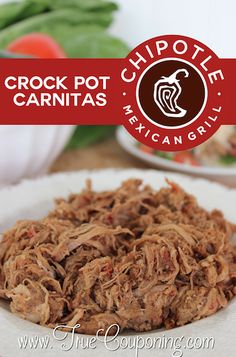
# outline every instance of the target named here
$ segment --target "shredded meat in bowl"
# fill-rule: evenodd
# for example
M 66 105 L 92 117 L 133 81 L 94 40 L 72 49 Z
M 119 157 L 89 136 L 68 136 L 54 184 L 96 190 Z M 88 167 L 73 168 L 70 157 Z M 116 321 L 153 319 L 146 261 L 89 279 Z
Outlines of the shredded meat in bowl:
M 0 297 L 9 301 L 11 311 L 19 316 L 32 322 L 53 328 L 59 324 L 75 325 L 80 324 L 79 333 L 95 334 L 99 329 L 106 329 L 115 322 L 123 330 L 147 331 L 161 327 L 171 328 L 183 325 L 210 315 L 227 305 L 236 293 L 236 249 L 232 242 L 235 227 L 224 219 L 223 214 L 216 210 L 210 213 L 200 207 L 194 197 L 186 193 L 176 183 L 168 182 L 169 186 L 157 191 L 148 186 L 143 187 L 142 182 L 136 178 L 125 182 L 117 190 L 104 192 L 94 192 L 89 181 L 86 189 L 79 194 L 73 194 L 67 200 L 58 198 L 54 211 L 40 221 L 18 221 L 12 229 L 4 233 L 0 246 Z

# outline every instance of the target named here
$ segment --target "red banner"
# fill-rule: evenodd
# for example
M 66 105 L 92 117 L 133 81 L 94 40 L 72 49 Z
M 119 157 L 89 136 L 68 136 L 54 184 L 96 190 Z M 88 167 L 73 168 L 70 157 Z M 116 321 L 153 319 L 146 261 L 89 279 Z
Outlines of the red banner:
M 0 124 L 78 124 L 82 125 L 105 124 L 115 125 L 122 124 L 136 139 L 145 144 L 166 151 L 187 149 L 200 144 L 212 136 L 222 124 L 236 124 L 235 93 L 234 86 L 236 82 L 236 59 L 220 59 L 208 48 L 196 40 L 182 36 L 169 35 L 155 38 L 147 41 L 132 51 L 126 59 L 58 59 L 54 60 L 34 59 L 0 59 Z
M 236 91 L 235 87 L 236 81 L 236 59 L 222 59 L 220 60 L 225 79 L 223 84 L 222 101 L 222 124 L 227 124 L 236 125 L 236 108 L 235 104 L 236 100 Z

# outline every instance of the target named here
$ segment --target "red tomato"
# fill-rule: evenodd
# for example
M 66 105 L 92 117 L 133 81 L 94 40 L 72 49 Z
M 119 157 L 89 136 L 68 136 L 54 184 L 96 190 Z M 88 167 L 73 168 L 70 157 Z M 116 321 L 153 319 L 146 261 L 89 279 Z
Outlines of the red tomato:
M 143 144 L 142 143 L 139 147 L 141 151 L 146 152 L 144 153 L 152 154 L 154 151 L 155 150 Z
M 230 154 L 234 157 L 236 157 L 236 148 L 232 148 L 230 151 Z
M 61 48 L 50 36 L 44 34 L 38 33 L 32 33 L 27 35 L 26 35 L 19 38 L 14 41 L 6 48 L 9 52 L 26 55 L 30 55 L 34 57 L 41 58 L 65 58 L 66 56 L 65 52 Z
M 174 155 L 173 160 L 174 161 L 179 163 L 183 163 L 188 164 L 195 166 L 199 166 L 199 163 L 196 158 L 195 158 L 191 152 L 185 151 L 181 151 L 183 152 L 178 152 Z

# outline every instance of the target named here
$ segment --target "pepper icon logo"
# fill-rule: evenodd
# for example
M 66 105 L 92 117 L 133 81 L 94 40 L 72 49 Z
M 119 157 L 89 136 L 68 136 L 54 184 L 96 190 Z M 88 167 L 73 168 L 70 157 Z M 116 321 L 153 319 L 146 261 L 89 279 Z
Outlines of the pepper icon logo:
M 189 71 L 183 68 L 175 71 L 174 73 L 167 77 L 163 76 L 155 83 L 154 88 L 154 100 L 157 105 L 163 114 L 168 117 L 175 118 L 181 118 L 185 116 L 187 112 L 187 110 L 180 107 L 177 102 L 182 92 L 182 88 L 179 77 L 182 75 L 185 78 L 189 77 Z
M 137 92 L 136 96 L 139 107 L 143 115 L 154 124 L 161 127 L 170 128 L 175 128 L 186 125 L 197 118 L 205 106 L 207 93 L 205 81 L 200 71 L 191 63 L 182 59 L 172 58 L 166 58 L 158 61 L 148 67 L 142 74 L 137 85 Z

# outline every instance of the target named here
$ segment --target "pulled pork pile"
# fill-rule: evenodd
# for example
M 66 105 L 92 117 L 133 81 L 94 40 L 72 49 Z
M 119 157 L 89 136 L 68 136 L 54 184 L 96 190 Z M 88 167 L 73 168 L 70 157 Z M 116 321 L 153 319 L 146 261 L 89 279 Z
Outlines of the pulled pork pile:
M 45 326 L 54 327 L 60 324 L 71 325 L 80 324 L 79 333 L 95 334 L 100 328 L 105 330 L 112 324 L 117 323 L 122 330 L 146 331 L 164 326 L 170 328 L 183 325 L 210 315 L 226 305 L 236 293 L 236 248 L 231 241 L 235 227 L 225 220 L 221 212 L 216 210 L 210 213 L 199 207 L 194 197 L 184 192 L 180 187 L 173 183 L 157 192 L 148 186 L 143 187 L 140 180 L 135 179 L 124 182 L 118 190 L 99 193 L 93 191 L 90 182 L 82 193 L 71 195 L 68 200 L 61 199 L 57 200 L 55 210 L 45 218 L 39 221 L 21 221 L 5 233 L 0 245 L 0 297 L 9 300 L 11 311 L 23 318 Z

